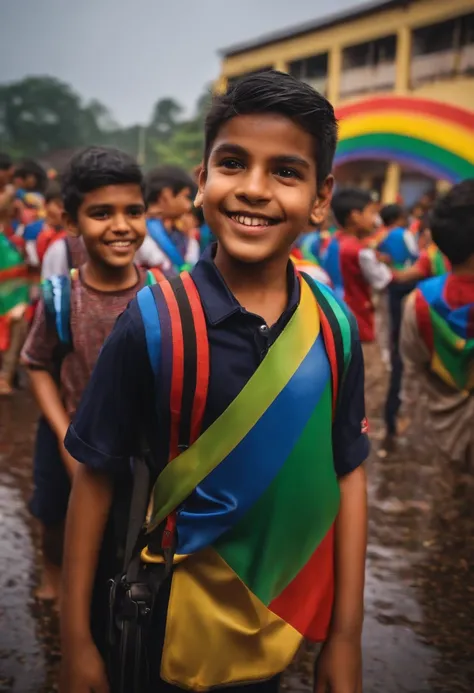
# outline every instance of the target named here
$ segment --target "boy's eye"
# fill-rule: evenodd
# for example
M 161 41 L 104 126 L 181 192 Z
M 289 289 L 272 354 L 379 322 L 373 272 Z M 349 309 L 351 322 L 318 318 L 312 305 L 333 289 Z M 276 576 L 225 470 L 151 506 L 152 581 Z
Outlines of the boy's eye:
M 128 213 L 130 217 L 137 218 L 143 216 L 144 212 L 144 208 L 140 206 L 135 206 L 137 207 L 133 207 L 129 208 Z
M 286 167 L 282 167 L 278 169 L 277 168 L 276 175 L 282 178 L 295 178 L 300 179 L 301 177 L 300 173 L 294 169 Z
M 221 161 L 219 165 L 225 168 L 233 170 L 239 169 L 243 169 L 243 164 L 239 161 L 237 159 L 231 158 L 226 158 Z
M 108 211 L 104 209 L 105 210 L 95 210 L 91 213 L 91 217 L 94 219 L 99 220 L 103 220 L 107 219 L 109 215 Z

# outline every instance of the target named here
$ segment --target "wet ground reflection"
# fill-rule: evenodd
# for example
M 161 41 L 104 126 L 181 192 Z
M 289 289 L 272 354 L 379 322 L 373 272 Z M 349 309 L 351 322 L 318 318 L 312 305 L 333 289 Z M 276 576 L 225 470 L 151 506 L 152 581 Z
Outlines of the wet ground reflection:
M 383 396 L 385 377 L 378 367 L 371 367 L 370 386 L 367 397 L 374 448 L 368 463 L 370 511 L 366 619 L 364 637 L 365 663 L 365 692 L 370 693 L 473 693 L 474 683 L 474 470 L 455 469 L 436 456 L 431 448 L 428 435 L 411 421 L 397 453 L 386 457 L 380 449 L 381 422 L 377 417 Z M 26 507 L 31 481 L 31 450 L 36 411 L 28 395 L 21 391 L 10 401 L 0 401 L 0 652 L 0 693 L 50 693 L 55 690 L 54 682 L 59 656 L 56 639 L 57 621 L 53 612 L 36 604 L 31 595 L 36 576 L 36 535 Z M 284 681 L 285 690 L 310 691 L 313 655 L 306 647 Z M 417 404 L 418 413 L 423 412 L 421 399 Z

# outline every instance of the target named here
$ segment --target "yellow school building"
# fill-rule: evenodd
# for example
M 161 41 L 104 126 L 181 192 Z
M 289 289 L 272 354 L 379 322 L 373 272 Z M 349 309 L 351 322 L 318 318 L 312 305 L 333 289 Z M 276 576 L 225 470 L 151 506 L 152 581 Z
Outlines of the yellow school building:
M 417 198 L 434 186 L 441 188 L 468 177 L 474 177 L 474 9 L 473 0 L 385 0 L 356 6 L 352 10 L 329 16 L 221 50 L 222 66 L 217 86 L 221 89 L 244 75 L 272 68 L 287 72 L 308 83 L 327 97 L 335 107 L 340 124 L 339 142 L 335 163 L 338 181 L 377 189 L 385 202 L 394 201 L 400 192 L 407 204 L 413 204 Z

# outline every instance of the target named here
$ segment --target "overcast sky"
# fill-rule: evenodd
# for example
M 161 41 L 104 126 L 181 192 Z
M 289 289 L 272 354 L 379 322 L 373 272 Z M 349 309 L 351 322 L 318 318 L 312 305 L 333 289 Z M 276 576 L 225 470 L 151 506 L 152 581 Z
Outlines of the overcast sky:
M 190 109 L 205 84 L 216 78 L 219 72 L 218 49 L 359 4 L 362 0 L 335 0 L 324 4 L 315 0 L 0 0 L 0 83 L 16 80 L 28 75 L 50 74 L 70 83 L 85 99 L 97 98 L 110 108 L 115 118 L 124 125 L 146 121 L 157 98 L 171 95 Z

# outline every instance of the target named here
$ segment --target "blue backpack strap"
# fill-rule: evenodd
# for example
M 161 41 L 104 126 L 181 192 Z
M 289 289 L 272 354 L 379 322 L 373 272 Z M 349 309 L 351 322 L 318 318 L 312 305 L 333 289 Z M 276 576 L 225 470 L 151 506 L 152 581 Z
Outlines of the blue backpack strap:
M 147 229 L 150 236 L 170 260 L 176 271 L 180 272 L 185 264 L 185 260 L 168 235 L 161 221 L 157 219 L 149 219 L 147 222 Z
M 42 282 L 42 293 L 45 309 L 46 319 L 55 331 L 62 346 L 72 350 L 72 335 L 70 322 L 71 312 L 71 289 L 73 277 L 72 271 L 70 275 L 54 275 Z

